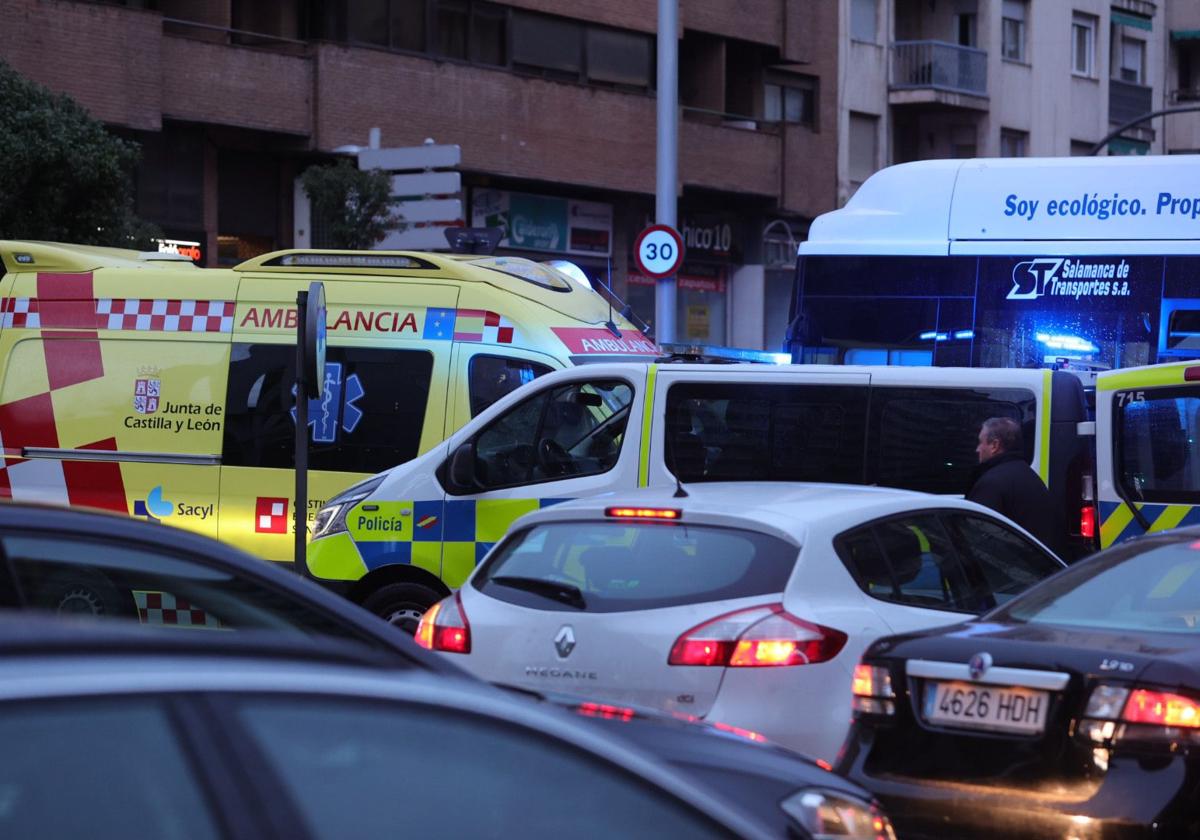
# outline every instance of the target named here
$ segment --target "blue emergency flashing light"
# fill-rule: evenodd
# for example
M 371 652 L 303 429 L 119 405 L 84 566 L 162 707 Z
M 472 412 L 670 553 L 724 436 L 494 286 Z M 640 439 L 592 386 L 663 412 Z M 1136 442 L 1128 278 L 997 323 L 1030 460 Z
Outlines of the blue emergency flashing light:
M 973 330 L 960 330 L 953 333 L 954 338 L 964 340 L 969 339 L 973 339 L 975 335 Z
M 1044 333 L 1035 333 L 1036 340 L 1051 349 L 1088 353 L 1100 352 L 1098 346 L 1087 340 L 1074 335 L 1060 335 Z
M 589 290 L 594 291 L 591 281 L 579 266 L 571 261 L 563 260 L 554 260 L 543 263 L 555 269 L 583 287 Z
M 949 340 L 951 334 L 943 332 L 927 331 L 929 332 L 924 332 L 919 335 L 919 340 L 927 340 L 944 341 Z

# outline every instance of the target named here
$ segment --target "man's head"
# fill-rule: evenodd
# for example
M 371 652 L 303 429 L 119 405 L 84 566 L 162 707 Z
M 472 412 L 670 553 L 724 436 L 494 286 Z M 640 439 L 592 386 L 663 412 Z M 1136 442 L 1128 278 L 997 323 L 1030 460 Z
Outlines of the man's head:
M 1023 446 L 1021 429 L 1019 424 L 1013 419 L 1004 417 L 993 417 L 985 421 L 982 425 L 979 433 L 976 451 L 980 464 L 1005 453 L 1012 452 L 1020 452 Z

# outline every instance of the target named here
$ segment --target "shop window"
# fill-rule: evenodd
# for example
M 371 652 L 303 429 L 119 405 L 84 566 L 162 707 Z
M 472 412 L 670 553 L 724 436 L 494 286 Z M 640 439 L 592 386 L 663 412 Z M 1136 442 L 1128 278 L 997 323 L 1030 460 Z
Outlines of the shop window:
M 799 80 L 787 84 L 767 83 L 764 87 L 764 120 L 778 122 L 797 123 L 811 127 L 815 125 L 815 108 L 816 90 L 815 80 Z
M 577 81 L 583 69 L 583 27 L 575 21 L 514 11 L 512 18 L 512 62 L 515 68 L 536 72 L 549 76 Z
M 650 36 L 639 33 L 590 26 L 586 32 L 587 75 L 589 81 L 647 89 L 651 87 L 654 42 Z
M 328 398 L 310 401 L 310 468 L 320 470 L 374 474 L 418 455 L 432 375 L 433 356 L 425 351 L 328 347 L 325 378 Z M 294 465 L 294 406 L 295 348 L 287 345 L 234 344 L 230 363 L 223 451 L 223 465 L 291 469 Z
M 203 208 L 204 138 L 202 130 L 167 123 L 162 131 L 135 135 L 142 153 L 137 172 L 137 206 L 139 215 L 164 227 L 199 230 L 204 228 Z

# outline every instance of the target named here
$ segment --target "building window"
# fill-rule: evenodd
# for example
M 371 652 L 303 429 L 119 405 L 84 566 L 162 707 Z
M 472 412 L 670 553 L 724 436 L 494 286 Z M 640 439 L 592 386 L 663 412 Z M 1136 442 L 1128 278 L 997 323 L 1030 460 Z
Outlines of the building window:
M 815 103 L 816 93 L 815 82 L 811 80 L 797 80 L 793 83 L 786 84 L 768 83 L 764 85 L 764 100 L 763 117 L 765 121 L 795 123 L 814 127 L 816 110 Z
M 434 47 L 437 55 L 489 65 L 504 65 L 506 61 L 506 14 L 504 8 L 493 4 L 468 0 L 437 0 L 435 14 L 435 32 Z
M 850 32 L 852 40 L 873 43 L 877 43 L 877 0 L 851 0 L 851 9 Z
M 424 0 L 363 0 L 346 4 L 346 25 L 347 41 L 421 52 L 426 50 L 426 5 Z
M 1072 26 L 1072 74 L 1091 78 L 1095 78 L 1095 63 L 1094 59 L 1096 42 L 1097 20 L 1094 16 L 1074 12 Z
M 571 80 L 579 80 L 583 69 L 583 27 L 576 21 L 520 12 L 514 12 L 512 18 L 512 61 L 515 68 L 535 72 L 550 77 Z
M 650 36 L 635 32 L 597 27 L 590 27 L 585 31 L 588 82 L 636 88 L 644 90 L 650 88 L 653 69 L 654 43 Z
M 1019 62 L 1026 62 L 1026 51 L 1025 47 L 1027 2 L 1023 0 L 1004 0 L 1002 15 L 1002 57 L 1007 60 Z
M 1119 69 L 1119 80 L 1133 84 L 1145 85 L 1145 42 L 1137 38 L 1121 37 L 1120 42 Z
M 1070 156 L 1090 156 L 1092 148 L 1095 144 L 1091 141 L 1083 141 L 1074 139 L 1070 141 Z
M 1008 158 L 1025 157 L 1028 153 L 1028 132 L 1009 129 L 1001 129 L 1000 138 L 1000 156 Z
M 878 116 L 851 112 L 849 119 L 849 164 L 848 173 L 851 184 L 855 190 L 878 168 Z

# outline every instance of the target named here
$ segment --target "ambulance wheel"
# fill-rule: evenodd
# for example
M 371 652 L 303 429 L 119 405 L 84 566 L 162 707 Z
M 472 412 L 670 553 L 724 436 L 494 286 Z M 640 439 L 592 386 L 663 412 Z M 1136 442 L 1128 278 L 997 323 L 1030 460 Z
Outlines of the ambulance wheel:
M 441 599 L 441 595 L 428 587 L 414 583 L 390 583 L 371 593 L 361 604 L 364 608 L 410 634 L 415 634 L 421 616 L 434 604 Z
M 78 569 L 54 575 L 36 593 L 34 600 L 39 607 L 64 616 L 89 616 L 122 617 L 131 615 L 131 604 L 104 575 L 85 569 Z

